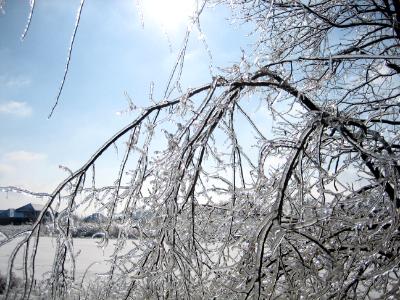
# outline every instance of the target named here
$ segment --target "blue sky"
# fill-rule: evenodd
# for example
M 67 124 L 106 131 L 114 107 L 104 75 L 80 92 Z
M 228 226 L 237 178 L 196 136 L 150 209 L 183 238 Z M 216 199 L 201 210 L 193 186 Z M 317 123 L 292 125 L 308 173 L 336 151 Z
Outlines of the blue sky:
M 40 192 L 50 192 L 67 174 L 59 168 L 60 164 L 74 170 L 87 160 L 106 139 L 134 118 L 133 113 L 117 114 L 128 107 L 124 92 L 129 94 L 138 107 L 149 106 L 148 95 L 150 83 L 155 82 L 155 99 L 161 100 L 168 78 L 183 39 L 187 20 L 182 4 L 184 0 L 172 0 L 167 7 L 164 0 L 150 0 L 138 8 L 136 1 L 87 0 L 83 8 L 80 25 L 77 34 L 69 71 L 60 102 L 52 118 L 48 121 L 47 117 L 54 102 L 63 74 L 79 1 L 37 0 L 31 26 L 26 38 L 22 43 L 20 38 L 26 23 L 29 12 L 29 1 L 15 1 L 7 0 L 0 19 L 0 186 L 12 185 Z M 221 8 L 214 8 L 206 11 L 201 18 L 202 29 L 213 56 L 213 66 L 228 66 L 240 59 L 241 47 L 250 43 L 245 36 L 248 29 L 230 25 L 227 19 L 229 12 Z M 208 66 L 210 61 L 198 32 L 194 30 L 190 39 L 183 79 L 183 87 L 195 86 L 211 80 Z M 22 196 L 0 193 L 0 208 L 16 207 L 28 200 Z M 104 168 L 113 168 L 111 158 Z M 140 20 L 143 12 L 144 28 Z M 170 49 L 166 33 L 172 44 Z

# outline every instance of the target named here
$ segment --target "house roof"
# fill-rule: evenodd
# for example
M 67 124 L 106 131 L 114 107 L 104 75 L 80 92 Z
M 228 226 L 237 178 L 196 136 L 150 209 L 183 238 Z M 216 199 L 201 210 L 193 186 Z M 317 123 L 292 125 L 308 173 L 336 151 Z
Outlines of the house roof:
M 42 205 L 29 203 L 16 209 L 16 211 L 40 211 L 45 207 Z

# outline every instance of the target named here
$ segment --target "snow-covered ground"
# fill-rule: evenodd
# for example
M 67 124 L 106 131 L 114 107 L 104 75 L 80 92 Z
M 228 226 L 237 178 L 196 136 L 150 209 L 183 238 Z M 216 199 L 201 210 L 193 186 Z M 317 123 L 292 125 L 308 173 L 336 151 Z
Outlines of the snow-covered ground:
M 107 247 L 103 248 L 98 247 L 99 239 L 78 238 L 74 238 L 74 246 L 76 257 L 76 278 L 78 279 L 82 277 L 87 269 L 87 273 L 85 278 L 89 279 L 96 274 L 106 272 L 109 268 L 107 261 L 113 251 L 115 242 L 114 240 L 110 240 Z M 50 271 L 54 258 L 54 254 L 56 246 L 56 239 L 51 237 L 41 237 L 39 242 L 35 266 L 35 277 L 39 280 L 46 277 L 46 273 Z M 0 247 L 0 272 L 4 274 L 7 270 L 9 257 L 19 239 Z M 13 271 L 17 277 L 22 277 L 22 253 L 18 253 Z

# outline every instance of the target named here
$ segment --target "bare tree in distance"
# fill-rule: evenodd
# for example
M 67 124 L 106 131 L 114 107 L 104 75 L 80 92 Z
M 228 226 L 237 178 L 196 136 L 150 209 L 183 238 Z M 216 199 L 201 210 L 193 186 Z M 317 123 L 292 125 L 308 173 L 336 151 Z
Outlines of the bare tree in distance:
M 23 298 L 29 298 L 34 280 L 34 264 L 42 218 L 47 210 L 59 211 L 53 223 L 57 233 L 57 247 L 53 267 L 44 289 L 53 299 L 72 296 L 127 299 L 159 298 L 230 299 L 395 299 L 400 297 L 399 265 L 400 261 L 399 210 L 400 96 L 400 3 L 396 0 L 234 1 L 215 0 L 205 4 L 230 5 L 236 20 L 255 25 L 258 41 L 253 53 L 246 53 L 236 65 L 226 69 L 203 86 L 187 90 L 180 97 L 164 99 L 145 109 L 129 124 L 104 143 L 81 168 L 73 172 L 50 194 L 45 208 L 30 231 L 2 242 L 20 241 L 10 259 L 9 274 L 13 271 L 13 261 L 18 251 L 25 253 Z M 119 224 L 120 229 L 108 273 L 88 286 L 75 281 L 72 214 L 78 208 L 92 203 L 106 211 L 108 220 L 104 226 L 105 243 L 111 224 Z M 97 187 L 96 164 L 105 152 L 121 141 L 126 142 L 126 150 L 111 186 Z M 171 77 L 171 84 L 165 95 L 170 95 L 171 88 L 178 87 L 188 40 L 187 38 Z M 148 216 L 139 223 L 131 217 L 136 211 L 149 211 Z M 132 226 L 138 229 L 138 237 L 133 243 L 125 237 Z M 265 133 L 267 117 L 273 119 L 273 133 Z M 258 106 L 268 111 L 263 118 L 252 114 Z M 165 140 L 160 149 L 160 138 Z M 193 22 L 199 22 L 199 13 Z

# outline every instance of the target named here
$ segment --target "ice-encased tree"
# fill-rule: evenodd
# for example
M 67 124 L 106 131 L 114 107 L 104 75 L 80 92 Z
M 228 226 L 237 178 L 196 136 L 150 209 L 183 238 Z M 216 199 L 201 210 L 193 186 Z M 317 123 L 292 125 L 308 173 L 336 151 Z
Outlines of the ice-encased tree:
M 168 97 L 145 109 L 128 125 L 112 137 L 79 169 L 74 172 L 51 193 L 45 209 L 31 231 L 26 233 L 16 249 L 25 253 L 25 298 L 29 296 L 34 277 L 35 252 L 45 211 L 51 209 L 59 212 L 53 223 L 57 236 L 57 249 L 52 272 L 47 281 L 47 293 L 55 299 L 79 294 L 86 297 L 133 299 L 152 298 L 237 299 L 308 299 L 377 298 L 394 299 L 400 296 L 399 265 L 399 225 L 400 197 L 398 193 L 400 141 L 400 3 L 396 0 L 320 0 L 232 1 L 214 0 L 205 4 L 229 5 L 237 22 L 252 23 L 257 41 L 253 52 L 244 53 L 237 64 L 223 70 L 205 85 L 184 91 L 177 97 Z M 74 282 L 73 212 L 84 205 L 92 205 L 107 212 L 108 221 L 104 226 L 105 242 L 111 227 L 116 224 L 119 230 L 109 272 L 89 286 Z M 115 179 L 110 186 L 96 186 L 96 164 L 107 150 L 123 140 L 126 148 Z M 179 91 L 179 79 L 187 45 L 187 38 L 171 77 L 171 87 Z M 126 238 L 132 227 L 138 232 L 134 243 Z M 148 212 L 140 221 L 132 216 L 139 211 Z M 196 26 L 201 16 L 192 19 Z M 263 114 L 253 113 L 258 108 Z

